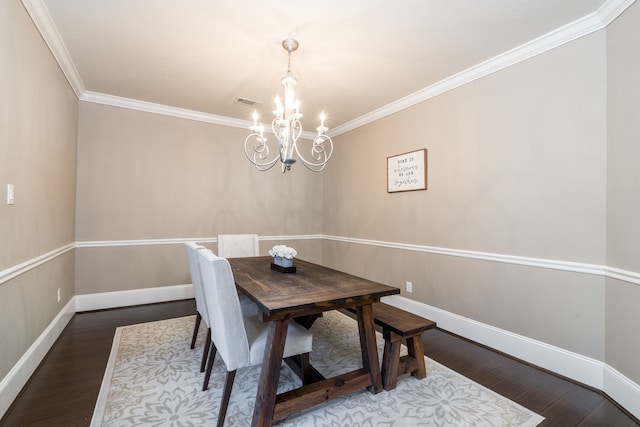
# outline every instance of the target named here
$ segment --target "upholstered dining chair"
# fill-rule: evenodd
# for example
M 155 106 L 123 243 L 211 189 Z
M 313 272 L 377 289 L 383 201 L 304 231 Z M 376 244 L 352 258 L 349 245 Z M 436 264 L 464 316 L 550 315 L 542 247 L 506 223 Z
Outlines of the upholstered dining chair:
M 199 258 L 204 287 L 204 293 L 209 316 L 211 320 L 211 352 L 208 362 L 204 390 L 208 389 L 208 380 L 216 354 L 220 355 L 225 365 L 227 372 L 217 425 L 221 427 L 223 425 L 237 369 L 262 363 L 270 323 L 264 323 L 256 316 L 242 316 L 231 267 L 227 259 L 215 256 L 211 251 L 199 251 Z M 312 349 L 312 334 L 305 328 L 294 322 L 289 322 L 283 357 L 301 355 L 302 363 L 302 372 L 309 372 L 309 354 Z
M 194 350 L 198 333 L 203 317 L 208 329 L 201 365 L 200 371 L 204 372 L 207 357 L 210 345 L 209 343 L 210 337 L 210 323 L 206 307 L 206 303 L 204 299 L 203 287 L 197 251 L 206 249 L 206 248 L 194 242 L 185 242 L 185 247 L 188 261 L 189 269 L 193 287 L 196 306 L 196 318 L 190 348 Z
M 257 234 L 223 234 L 218 236 L 217 240 L 218 246 L 217 255 L 224 258 L 259 256 L 259 242 Z
M 206 340 L 203 352 L 200 371 L 204 372 L 207 358 L 210 347 L 210 339 L 211 341 L 210 328 L 211 325 L 205 303 L 202 278 L 198 256 L 198 252 L 202 250 L 209 251 L 209 249 L 194 242 L 185 242 L 185 247 L 194 291 L 194 295 L 196 303 L 196 318 L 190 348 L 194 349 L 202 319 L 206 322 L 207 328 Z M 244 316 L 255 315 L 259 312 L 254 302 L 244 295 L 239 295 L 242 312 Z

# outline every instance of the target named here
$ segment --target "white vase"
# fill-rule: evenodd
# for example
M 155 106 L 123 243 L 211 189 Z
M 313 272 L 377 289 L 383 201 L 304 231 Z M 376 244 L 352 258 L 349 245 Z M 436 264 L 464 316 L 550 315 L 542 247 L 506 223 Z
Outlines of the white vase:
M 274 257 L 274 264 L 275 264 L 282 267 L 292 267 L 293 265 L 293 259 L 289 259 L 282 257 Z

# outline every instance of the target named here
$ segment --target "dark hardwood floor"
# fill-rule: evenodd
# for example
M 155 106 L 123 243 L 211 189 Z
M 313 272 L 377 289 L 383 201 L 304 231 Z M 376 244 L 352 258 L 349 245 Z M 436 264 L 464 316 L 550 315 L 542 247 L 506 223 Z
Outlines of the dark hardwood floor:
M 188 315 L 195 313 L 194 300 L 186 300 L 140 306 L 82 313 L 75 315 L 12 406 L 0 422 L 0 426 L 85 426 L 89 425 L 110 351 L 115 328 L 119 326 Z M 639 426 L 640 424 L 601 394 L 435 328 L 424 333 L 425 351 L 427 356 L 540 414 L 546 418 L 540 426 Z

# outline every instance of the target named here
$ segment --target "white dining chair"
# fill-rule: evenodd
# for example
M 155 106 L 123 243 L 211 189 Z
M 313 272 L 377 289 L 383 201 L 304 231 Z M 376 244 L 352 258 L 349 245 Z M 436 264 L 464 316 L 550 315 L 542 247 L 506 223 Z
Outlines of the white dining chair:
M 203 353 L 200 372 L 204 372 L 208 353 L 210 346 L 210 323 L 206 307 L 206 303 L 204 299 L 203 287 L 198 256 L 198 251 L 206 248 L 194 242 L 185 242 L 185 247 L 188 261 L 189 269 L 193 287 L 196 306 L 196 318 L 190 348 L 194 350 L 198 332 L 203 318 L 208 329 L 206 336 L 206 340 Z
M 218 246 L 217 255 L 224 258 L 259 256 L 259 242 L 257 234 L 224 234 L 218 235 L 217 242 Z
M 207 358 L 210 347 L 211 333 L 211 326 L 204 296 L 203 283 L 198 256 L 198 252 L 202 250 L 207 251 L 211 250 L 194 242 L 185 242 L 186 251 L 196 304 L 196 318 L 190 348 L 194 349 L 202 319 L 204 319 L 207 329 L 206 339 L 203 352 L 200 372 L 204 372 Z M 256 316 L 259 311 L 254 302 L 244 295 L 239 295 L 239 299 L 243 316 Z
M 270 323 L 261 321 L 257 316 L 242 316 L 232 270 L 227 259 L 216 256 L 209 251 L 199 251 L 199 258 L 204 287 L 204 293 L 209 316 L 211 320 L 211 352 L 207 366 L 207 374 L 210 374 L 216 353 L 220 355 L 225 365 L 227 372 L 217 425 L 221 427 L 224 421 L 237 369 L 260 364 L 263 360 Z M 302 364 L 302 372 L 309 372 L 309 354 L 312 349 L 312 334 L 305 328 L 291 320 L 288 325 L 283 358 L 301 354 Z M 203 390 L 208 389 L 208 378 L 207 376 Z

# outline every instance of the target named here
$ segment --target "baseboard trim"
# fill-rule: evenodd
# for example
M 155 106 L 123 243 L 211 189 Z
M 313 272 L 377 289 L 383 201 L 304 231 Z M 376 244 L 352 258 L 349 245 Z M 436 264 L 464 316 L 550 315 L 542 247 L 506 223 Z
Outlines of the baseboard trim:
M 640 418 L 640 408 L 637 404 L 640 400 L 640 386 L 613 368 L 602 362 L 579 354 L 485 324 L 400 296 L 383 297 L 384 302 L 437 322 L 438 327 L 547 370 L 558 374 L 602 391 L 623 407 L 636 418 Z
M 75 295 L 75 311 L 79 312 L 130 306 L 194 298 L 192 284 L 185 284 L 179 285 L 139 289 L 79 295 Z
M 637 404 L 640 399 L 640 386 L 629 379 L 613 368 L 599 361 L 553 346 L 457 315 L 401 296 L 384 297 L 385 302 L 437 322 L 439 327 L 527 362 L 595 388 L 601 390 L 636 417 L 640 419 L 640 409 Z M 122 307 L 184 299 L 193 298 L 193 289 L 191 284 L 180 285 L 92 294 L 78 295 L 72 298 L 4 379 L 0 383 L 0 417 L 5 413 L 60 334 L 75 312 Z
M 92 294 L 84 295 L 78 295 L 72 298 L 58 314 L 9 372 L 0 382 L 0 419 L 4 415 L 36 369 L 53 345 L 65 327 L 76 312 L 122 307 L 193 298 L 193 289 L 191 284 L 180 285 Z
M 613 400 L 636 418 L 640 420 L 640 385 L 633 382 L 611 366 L 605 364 L 604 371 L 604 386 L 602 390 Z
M 73 297 L 63 308 L 36 340 L 23 355 L 9 372 L 0 382 L 0 419 L 4 415 L 29 379 L 44 358 L 74 314 L 75 303 Z

